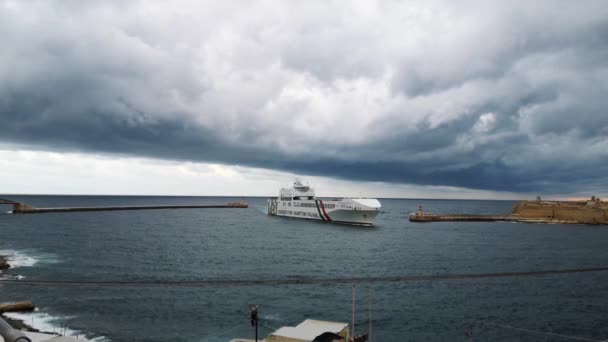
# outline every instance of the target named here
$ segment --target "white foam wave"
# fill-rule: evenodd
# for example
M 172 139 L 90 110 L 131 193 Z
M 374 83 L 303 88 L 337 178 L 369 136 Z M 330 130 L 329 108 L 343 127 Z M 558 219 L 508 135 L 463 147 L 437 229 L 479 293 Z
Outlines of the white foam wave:
M 71 329 L 63 326 L 62 322 L 70 318 L 66 316 L 62 317 L 51 316 L 50 314 L 36 311 L 32 313 L 4 313 L 5 316 L 23 321 L 26 324 L 42 332 L 59 333 L 68 336 L 76 336 L 81 341 L 102 342 L 111 341 L 107 338 L 102 336 L 87 339 L 85 334 L 78 330 Z M 23 267 L 32 267 L 40 263 L 54 263 L 58 262 L 57 257 L 51 254 L 41 253 L 34 251 L 30 251 L 0 250 L 0 255 L 5 256 L 12 269 Z M 4 279 L 24 279 L 23 275 L 12 275 L 10 276 L 5 276 Z
M 6 256 L 8 262 L 12 268 L 31 267 L 39 263 L 55 263 L 59 261 L 56 256 L 51 254 L 45 253 L 38 253 L 40 252 L 25 250 L 27 251 L 4 250 L 0 250 L 0 255 Z
M 11 270 L 12 269 L 27 267 L 32 267 L 40 263 L 55 263 L 59 262 L 56 256 L 51 254 L 38 252 L 31 250 L 22 251 L 8 250 L 0 250 L 0 255 L 5 256 Z M 0 279 L 20 280 L 25 278 L 25 276 L 17 274 L 16 275 L 6 274 L 6 271 L 0 271 Z
M 21 280 L 26 278 L 25 276 L 21 275 L 3 275 L 4 276 L 0 276 L 0 280 Z M 2 270 L 1 272 L 0 270 L 0 275 L 2 275 Z
M 42 312 L 34 312 L 32 313 L 5 313 L 4 315 L 10 318 L 20 320 L 26 324 L 43 332 L 54 333 L 58 333 L 65 336 L 70 336 L 77 337 L 78 340 L 94 342 L 107 342 L 111 340 L 103 336 L 100 336 L 92 338 L 87 338 L 85 334 L 81 331 L 68 328 L 63 326 L 62 322 L 72 317 L 65 316 L 61 317 L 57 316 L 51 316 L 50 314 Z
M 6 256 L 8 262 L 12 268 L 27 267 L 31 267 L 35 265 L 39 260 L 24 253 L 15 251 L 7 250 L 0 250 L 0 255 Z

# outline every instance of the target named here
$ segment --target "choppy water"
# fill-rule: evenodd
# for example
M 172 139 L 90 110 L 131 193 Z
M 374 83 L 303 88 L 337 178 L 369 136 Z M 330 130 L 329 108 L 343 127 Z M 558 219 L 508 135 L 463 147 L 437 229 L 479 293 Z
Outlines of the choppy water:
M 406 216 L 422 203 L 428 210 L 440 212 L 493 213 L 509 212 L 513 202 L 499 201 L 382 200 L 383 210 L 372 229 L 265 216 L 265 198 L 249 198 L 250 209 L 201 209 L 13 215 L 0 215 L 0 254 L 13 254 L 18 266 L 1 276 L 51 280 L 119 280 L 126 281 L 287 278 L 418 275 L 501 272 L 608 266 L 608 228 L 595 226 L 498 223 L 409 223 Z M 48 325 L 66 325 L 72 331 L 115 341 L 226 341 L 234 337 L 253 337 L 248 318 L 248 303 L 259 303 L 263 337 L 273 328 L 297 324 L 307 318 L 348 322 L 351 318 L 351 285 L 307 285 L 189 288 L 63 288 L 19 286 L 4 284 L 0 286 L 0 301 L 33 300 L 40 308 L 37 319 Z M 472 324 L 475 341 L 560 341 L 556 338 L 488 325 L 496 323 L 522 328 L 590 338 L 608 339 L 608 272 L 526 278 L 488 279 L 357 285 L 358 333 L 366 329 L 367 288 L 373 291 L 373 335 L 375 341 L 464 341 L 466 327 Z M 241 198 L 9 196 L 37 206 L 135 205 L 224 203 Z

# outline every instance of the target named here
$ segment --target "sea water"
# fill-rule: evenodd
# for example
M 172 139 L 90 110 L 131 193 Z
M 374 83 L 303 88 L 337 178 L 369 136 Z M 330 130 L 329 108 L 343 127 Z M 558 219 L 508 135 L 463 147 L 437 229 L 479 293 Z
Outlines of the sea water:
M 428 212 L 485 214 L 510 212 L 513 201 L 400 200 L 381 199 L 382 209 L 373 228 L 359 227 L 266 216 L 264 198 L 244 198 L 251 206 L 247 209 L 195 209 L 0 215 L 0 254 L 10 254 L 14 267 L 0 276 L 25 280 L 120 281 L 147 282 L 211 280 L 293 279 L 491 273 L 599 267 L 608 265 L 608 230 L 605 226 L 522 224 L 499 222 L 451 222 L 411 223 L 406 216 L 421 204 Z M 0 301 L 32 300 L 40 309 L 32 315 L 19 316 L 27 323 L 69 332 L 90 339 L 118 341 L 228 341 L 235 337 L 254 338 L 249 319 L 249 304 L 259 305 L 261 337 L 281 326 L 294 326 L 307 318 L 351 323 L 353 284 L 315 285 L 176 287 L 73 287 L 23 286 L 0 283 Z M 560 339 L 550 333 L 594 339 L 608 339 L 608 272 L 545 276 L 392 283 L 355 284 L 357 334 L 368 331 L 370 311 L 373 341 L 464 341 L 470 333 L 476 341 L 551 341 Z M 40 207 L 77 206 L 214 204 L 238 201 L 242 198 L 192 197 L 30 196 L 2 196 Z

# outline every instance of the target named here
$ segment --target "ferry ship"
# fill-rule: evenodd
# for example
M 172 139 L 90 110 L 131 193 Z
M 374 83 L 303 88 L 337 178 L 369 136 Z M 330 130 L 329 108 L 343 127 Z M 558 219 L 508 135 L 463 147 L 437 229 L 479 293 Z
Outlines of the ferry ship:
M 331 200 L 323 200 L 316 198 L 314 189 L 304 184 L 297 178 L 291 188 L 282 188 L 278 197 L 273 197 L 268 200 L 267 209 L 268 215 L 317 220 L 331 222 L 357 225 L 372 226 L 375 218 L 380 211 L 381 205 L 377 199 L 361 198 L 347 198 Z

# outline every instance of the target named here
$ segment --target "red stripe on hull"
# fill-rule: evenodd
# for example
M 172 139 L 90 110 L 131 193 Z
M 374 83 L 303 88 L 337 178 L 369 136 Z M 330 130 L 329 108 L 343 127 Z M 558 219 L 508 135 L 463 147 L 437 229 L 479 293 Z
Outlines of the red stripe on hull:
M 323 202 L 320 199 L 319 203 L 320 201 L 321 208 L 323 213 L 327 219 L 327 221 L 332 221 L 332 220 L 326 212 L 324 206 Z

